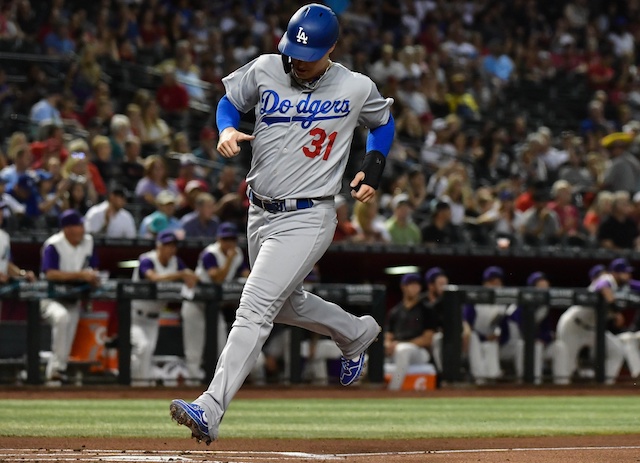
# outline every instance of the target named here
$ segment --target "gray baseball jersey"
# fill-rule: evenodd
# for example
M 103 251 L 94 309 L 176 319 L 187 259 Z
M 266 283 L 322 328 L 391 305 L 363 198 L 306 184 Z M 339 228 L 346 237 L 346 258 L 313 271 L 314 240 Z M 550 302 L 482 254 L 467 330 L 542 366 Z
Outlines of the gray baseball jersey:
M 318 86 L 313 91 L 292 84 L 291 77 L 284 73 L 280 55 L 271 54 L 260 56 L 223 79 L 227 97 L 238 110 L 244 113 L 255 108 L 256 122 L 254 132 L 252 165 L 247 177 L 248 184 L 260 195 L 275 199 L 297 199 L 333 196 L 340 192 L 342 176 L 346 167 L 354 129 L 359 125 L 374 128 L 385 124 L 389 119 L 389 109 L 393 102 L 392 98 L 383 98 L 369 77 L 349 70 L 340 64 L 333 63 L 322 77 Z

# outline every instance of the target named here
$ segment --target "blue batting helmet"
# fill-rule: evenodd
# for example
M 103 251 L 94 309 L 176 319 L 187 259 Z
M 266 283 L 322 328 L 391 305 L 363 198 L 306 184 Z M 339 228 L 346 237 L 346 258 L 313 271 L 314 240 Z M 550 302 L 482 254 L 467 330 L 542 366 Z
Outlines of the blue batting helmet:
M 338 20 L 334 12 L 326 6 L 314 3 L 302 7 L 291 17 L 286 31 L 278 44 L 278 50 L 282 54 L 301 61 L 311 62 L 316 61 L 323 57 L 337 41 L 339 33 L 339 27 Z

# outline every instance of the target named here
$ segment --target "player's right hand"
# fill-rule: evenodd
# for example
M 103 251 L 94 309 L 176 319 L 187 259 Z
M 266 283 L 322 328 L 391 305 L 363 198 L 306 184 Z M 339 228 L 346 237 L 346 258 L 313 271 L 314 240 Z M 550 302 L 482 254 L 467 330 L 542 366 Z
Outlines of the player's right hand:
M 236 155 L 240 152 L 240 148 L 239 143 L 243 141 L 248 141 L 252 140 L 256 137 L 239 131 L 232 127 L 228 127 L 221 132 L 217 147 L 217 149 L 223 157 L 230 158 Z

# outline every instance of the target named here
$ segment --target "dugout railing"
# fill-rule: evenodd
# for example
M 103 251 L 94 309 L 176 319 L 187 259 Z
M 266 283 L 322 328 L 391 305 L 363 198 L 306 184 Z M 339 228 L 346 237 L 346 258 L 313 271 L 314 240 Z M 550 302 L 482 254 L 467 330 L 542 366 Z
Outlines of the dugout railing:
M 579 305 L 592 308 L 596 313 L 594 365 L 596 383 L 605 383 L 605 334 L 607 327 L 608 306 L 600 295 L 583 288 L 558 288 L 540 289 L 525 287 L 488 288 L 480 286 L 468 286 L 448 285 L 443 297 L 443 312 L 447 314 L 443 319 L 442 371 L 441 380 L 450 383 L 463 382 L 462 365 L 462 327 L 463 317 L 461 308 L 465 304 L 517 304 L 523 307 L 522 333 L 524 342 L 524 365 L 523 382 L 534 384 L 534 350 L 536 327 L 534 316 L 536 309 L 543 305 L 565 309 L 572 305 Z M 616 293 L 616 305 L 618 309 L 636 308 L 640 306 L 640 296 L 625 290 Z
M 94 288 L 85 283 L 58 283 L 43 281 L 32 282 L 18 281 L 0 286 L 0 300 L 12 299 L 25 302 L 27 306 L 26 312 L 27 335 L 26 344 L 26 384 L 43 384 L 40 361 L 42 321 L 40 311 L 40 301 L 47 298 L 115 301 L 117 305 L 118 327 L 117 347 L 118 351 L 118 384 L 131 385 L 131 339 L 130 335 L 131 319 L 131 301 L 138 299 L 177 302 L 184 300 L 182 283 L 172 282 L 133 282 L 129 280 L 106 280 L 98 287 Z M 321 284 L 305 284 L 305 289 L 358 314 L 370 313 L 380 325 L 384 325 L 386 291 L 383 285 Z M 212 377 L 219 354 L 217 350 L 218 314 L 221 303 L 239 301 L 243 285 L 239 283 L 226 283 L 222 285 L 197 285 L 194 289 L 192 301 L 204 303 L 206 308 L 206 341 L 204 359 L 204 366 L 208 379 Z M 292 327 L 290 351 L 291 364 L 290 383 L 295 384 L 302 382 L 302 361 L 300 353 L 302 328 Z M 369 347 L 369 382 L 383 383 L 384 352 L 382 341 Z

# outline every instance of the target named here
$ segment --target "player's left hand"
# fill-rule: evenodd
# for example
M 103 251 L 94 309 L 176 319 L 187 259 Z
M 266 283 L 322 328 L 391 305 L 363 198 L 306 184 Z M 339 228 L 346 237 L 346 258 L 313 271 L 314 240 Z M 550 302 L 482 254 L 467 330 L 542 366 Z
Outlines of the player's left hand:
M 365 177 L 365 173 L 361 171 L 356 174 L 354 178 L 350 184 L 351 189 L 351 194 L 353 198 L 362 202 L 365 203 L 372 199 L 375 195 L 376 190 L 372 187 L 368 185 L 362 183 Z M 357 191 L 354 189 L 358 188 Z

